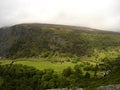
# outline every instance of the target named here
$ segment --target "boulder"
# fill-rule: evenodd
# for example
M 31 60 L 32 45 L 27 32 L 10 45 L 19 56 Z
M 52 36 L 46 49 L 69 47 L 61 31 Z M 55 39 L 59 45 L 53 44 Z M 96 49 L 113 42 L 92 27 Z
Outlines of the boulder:
M 120 90 L 120 84 L 116 84 L 118 85 L 114 85 L 102 86 L 98 87 L 96 90 Z
M 56 89 L 46 89 L 49 90 L 84 90 L 81 88 L 70 88 L 72 89 L 64 88 L 60 88 Z

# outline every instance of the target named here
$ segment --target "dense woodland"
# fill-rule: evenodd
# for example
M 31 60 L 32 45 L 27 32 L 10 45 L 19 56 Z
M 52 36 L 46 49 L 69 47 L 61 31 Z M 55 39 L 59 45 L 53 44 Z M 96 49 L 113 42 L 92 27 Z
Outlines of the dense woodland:
M 94 76 L 93 78 L 89 72 L 89 69 L 84 75 L 80 65 L 76 65 L 73 69 L 70 67 L 64 69 L 62 73 L 57 73 L 53 71 L 55 70 L 49 69 L 43 70 L 41 71 L 36 69 L 32 67 L 27 66 L 19 64 L 12 64 L 0 65 L 0 89 L 3 90 L 43 90 L 53 88 L 61 88 L 65 87 L 70 88 L 79 87 L 86 88 L 86 90 L 94 90 L 94 88 L 101 85 L 114 84 L 120 83 L 120 75 L 119 77 L 120 71 L 119 72 L 120 67 L 120 58 L 117 58 L 115 61 L 109 62 L 109 66 L 113 67 L 111 68 L 110 68 L 112 72 L 108 75 L 104 77 L 105 76 L 100 77 Z M 96 67 L 94 67 L 93 70 L 94 72 L 98 71 L 96 72 L 100 71 L 100 66 Z
M 99 30 L 83 27 L 67 26 L 59 25 L 37 24 L 18 24 L 20 25 L 15 25 L 11 27 L 7 27 L 3 28 L 0 29 L 0 60 L 1 58 L 0 65 L 0 90 L 43 90 L 51 88 L 65 88 L 65 87 L 69 88 L 80 87 L 85 89 L 86 90 L 93 90 L 97 87 L 101 85 L 115 84 L 120 83 L 120 71 L 119 73 L 120 65 L 120 33 L 114 32 L 101 31 Z M 69 67 L 64 69 L 62 72 L 56 72 L 52 69 L 39 70 L 34 67 L 26 66 L 28 65 L 17 64 L 13 62 L 13 61 L 17 61 L 20 58 L 26 58 L 24 59 L 31 58 L 37 58 L 39 61 L 39 58 L 46 58 L 42 61 L 46 60 L 51 62 L 52 63 L 60 62 L 62 63 L 66 62 L 70 62 L 75 63 L 75 64 L 74 68 Z M 5 59 L 12 59 L 12 62 L 13 63 L 6 64 L 2 64 L 3 60 L 7 60 Z M 107 71 L 110 71 L 110 73 L 104 75 L 102 74 Z M 82 63 L 77 63 L 80 62 Z M 62 57 L 62 61 L 61 60 Z

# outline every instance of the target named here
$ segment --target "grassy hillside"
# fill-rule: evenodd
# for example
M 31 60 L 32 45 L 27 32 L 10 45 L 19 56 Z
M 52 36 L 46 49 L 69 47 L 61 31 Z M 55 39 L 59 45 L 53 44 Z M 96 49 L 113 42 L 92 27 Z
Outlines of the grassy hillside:
M 60 25 L 44 24 L 37 24 L 23 24 L 15 25 L 10 27 L 2 28 L 0 30 L 0 90 L 44 90 L 50 88 L 62 88 L 66 87 L 68 88 L 81 87 L 87 90 L 93 90 L 97 87 L 103 85 L 113 84 L 120 83 L 120 71 L 119 73 L 120 65 L 120 33 L 103 31 L 90 28 Z M 112 71 L 108 75 L 104 77 L 103 73 L 109 70 Z
M 94 49 L 103 50 L 107 50 L 108 48 L 112 48 L 120 46 L 120 34 L 118 33 L 102 31 L 84 27 L 67 26 L 59 25 L 40 24 L 18 24 L 20 25 L 15 25 L 11 27 L 1 28 L 0 31 L 0 56 L 10 58 L 15 58 L 28 57 L 39 56 L 46 57 L 56 55 L 56 54 L 60 56 L 82 56 L 86 55 L 90 56 L 93 53 Z

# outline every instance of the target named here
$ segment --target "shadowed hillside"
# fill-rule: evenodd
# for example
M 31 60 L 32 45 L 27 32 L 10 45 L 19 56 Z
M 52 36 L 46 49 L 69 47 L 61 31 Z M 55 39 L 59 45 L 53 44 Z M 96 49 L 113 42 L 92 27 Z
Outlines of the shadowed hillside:
M 78 56 L 91 55 L 94 49 L 102 49 L 104 50 L 109 47 L 115 47 L 120 46 L 120 35 L 119 33 L 103 31 L 89 28 L 83 27 L 68 26 L 62 25 L 44 24 L 37 24 L 33 23 L 35 24 L 23 24 L 15 25 L 10 27 L 2 28 L 0 30 L 0 56 L 1 56 L 9 58 L 31 57 L 36 56 L 43 54 L 47 57 L 49 55 L 55 55 L 53 54 L 58 53 L 61 55 L 74 56 L 72 55 Z

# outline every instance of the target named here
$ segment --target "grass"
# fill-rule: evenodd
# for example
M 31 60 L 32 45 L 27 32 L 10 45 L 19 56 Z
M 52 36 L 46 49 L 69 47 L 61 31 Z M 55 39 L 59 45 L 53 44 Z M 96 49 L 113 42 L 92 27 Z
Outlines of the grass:
M 38 57 L 40 58 L 36 58 L 32 57 L 34 58 L 20 58 L 13 60 L 15 61 L 14 64 L 21 64 L 34 67 L 35 68 L 39 70 L 49 69 L 53 69 L 55 72 L 60 73 L 66 68 L 68 67 L 75 68 L 73 67 L 77 64 L 80 64 L 81 66 L 81 68 L 83 72 L 83 74 L 87 74 L 85 73 L 88 72 L 91 74 L 91 77 L 94 77 L 94 71 L 85 71 L 84 68 L 85 67 L 89 65 L 86 63 L 90 63 L 90 64 L 95 66 L 97 64 L 89 59 L 92 59 L 89 57 L 90 58 L 86 57 L 83 58 L 87 58 L 85 60 L 81 60 L 77 62 L 73 63 L 72 61 L 67 62 L 66 59 L 67 61 L 68 57 L 55 57 L 48 59 L 49 58 L 44 58 Z M 11 60 L 1 59 L 0 61 L 2 65 L 7 64 L 9 64 L 13 61 Z M 99 75 L 97 76 L 102 76 L 103 74 L 104 73 L 99 71 L 97 74 Z M 61 60 L 65 61 L 62 65 L 60 61 Z M 52 59 L 54 62 L 52 64 Z M 56 62 L 53 60 L 57 60 L 57 62 Z
M 21 64 L 34 67 L 37 69 L 42 70 L 46 69 L 50 69 L 50 68 L 55 70 L 53 71 L 60 72 L 60 74 L 63 70 L 64 69 L 70 66 L 72 68 L 78 63 L 65 62 L 62 64 L 59 62 L 52 63 L 49 61 L 37 61 L 33 60 L 35 61 L 29 60 L 20 60 L 22 61 L 17 61 L 13 63 L 16 64 Z M 1 60 L 3 66 L 5 64 L 9 64 L 13 61 L 9 60 L 3 60 L 5 61 Z M 80 62 L 79 61 L 79 63 L 80 63 Z
M 39 70 L 49 69 L 53 69 L 55 72 L 60 73 L 66 68 L 68 67 L 75 68 L 73 67 L 77 64 L 81 64 L 81 68 L 83 72 L 83 74 L 84 74 L 87 72 L 82 69 L 87 65 L 84 63 L 87 63 L 82 61 L 80 62 L 73 63 L 71 62 L 67 62 L 67 61 L 62 64 L 60 63 L 62 62 L 55 62 L 53 63 L 49 61 L 46 60 L 48 59 L 42 58 L 37 59 L 39 58 L 18 58 L 20 59 L 16 59 L 14 63 L 15 64 L 21 64 L 34 67 L 35 68 Z M 0 60 L 0 61 L 2 65 L 9 64 L 13 61 L 11 60 Z M 87 71 L 92 75 L 90 76 L 94 76 L 94 72 L 92 71 Z M 100 74 L 99 76 L 101 76 L 101 75 L 100 72 L 97 74 Z M 91 62 L 89 63 L 93 64 L 95 63 Z
M 25 65 L 32 66 L 40 70 L 52 68 L 50 69 L 53 69 L 57 72 L 63 72 L 61 71 L 69 66 L 73 68 L 75 64 L 74 64 L 70 62 L 66 62 L 62 64 L 60 62 L 54 63 L 52 63 L 48 61 L 18 61 L 14 63 L 19 64 L 21 64 Z

